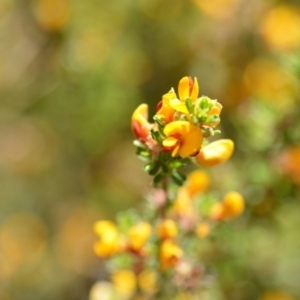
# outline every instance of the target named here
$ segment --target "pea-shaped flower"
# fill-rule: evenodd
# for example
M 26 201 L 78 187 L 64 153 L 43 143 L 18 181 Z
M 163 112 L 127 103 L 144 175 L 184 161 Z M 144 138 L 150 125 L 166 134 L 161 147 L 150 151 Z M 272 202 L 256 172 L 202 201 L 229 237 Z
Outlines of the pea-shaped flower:
M 164 131 L 166 137 L 163 141 L 163 149 L 167 152 L 171 152 L 172 157 L 180 156 L 183 158 L 193 155 L 199 151 L 201 147 L 202 141 L 203 139 L 201 130 L 196 126 L 187 121 L 176 121 L 170 123 L 165 126 Z

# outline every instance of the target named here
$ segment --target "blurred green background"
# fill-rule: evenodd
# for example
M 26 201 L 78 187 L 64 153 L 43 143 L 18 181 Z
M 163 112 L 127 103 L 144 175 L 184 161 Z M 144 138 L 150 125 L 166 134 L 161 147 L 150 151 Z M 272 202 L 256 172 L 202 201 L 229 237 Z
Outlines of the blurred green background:
M 131 113 L 140 102 L 149 103 L 151 116 L 160 97 L 172 87 L 176 88 L 180 78 L 187 75 L 196 76 L 200 82 L 201 94 L 218 99 L 223 106 L 221 129 L 224 137 L 233 139 L 237 147 L 230 162 L 209 170 L 214 182 L 213 188 L 222 194 L 231 189 L 237 190 L 245 196 L 247 209 L 243 216 L 231 223 L 220 227 L 213 241 L 204 241 L 204 257 L 199 258 L 214 267 L 218 275 L 212 291 L 212 300 L 283 300 L 300 299 L 300 196 L 300 118 L 299 93 L 300 56 L 300 4 L 298 0 L 283 1 L 269 0 L 112 0 L 108 1 L 94 0 L 0 0 L 0 291 L 0 300 L 18 300 L 41 299 L 45 300 L 88 299 L 89 288 L 97 280 L 105 278 L 104 266 L 91 251 L 95 237 L 91 228 L 96 220 L 115 217 L 116 212 L 139 204 L 148 189 L 150 178 L 142 172 L 142 163 L 135 157 L 130 128 Z

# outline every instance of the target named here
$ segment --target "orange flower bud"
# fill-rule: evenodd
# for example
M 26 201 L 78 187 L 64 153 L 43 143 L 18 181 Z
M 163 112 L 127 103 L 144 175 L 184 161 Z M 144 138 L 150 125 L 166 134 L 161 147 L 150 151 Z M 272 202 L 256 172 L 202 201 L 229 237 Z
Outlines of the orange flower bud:
M 232 140 L 226 139 L 222 139 L 211 143 L 201 148 L 201 149 L 198 154 L 195 158 L 197 163 L 202 165 L 208 167 L 214 166 L 227 161 L 231 156 L 233 152 L 234 148 L 234 144 Z
M 151 127 L 151 125 L 148 121 L 148 105 L 146 104 L 140 104 L 133 113 L 131 121 L 131 127 L 134 134 L 136 138 L 143 142 L 146 142 L 147 138 L 149 135 L 149 131 Z
M 170 219 L 165 219 L 167 220 L 163 220 L 157 227 L 157 234 L 161 239 L 165 239 L 172 238 L 176 237 L 178 233 L 178 230 L 176 225 L 174 221 Z
M 209 112 L 208 113 L 209 116 L 214 115 L 220 116 L 223 106 L 216 100 L 212 100 L 213 105 Z M 205 123 L 205 125 L 212 127 L 216 127 L 220 122 L 220 120 L 217 120 L 219 121 L 209 123 Z

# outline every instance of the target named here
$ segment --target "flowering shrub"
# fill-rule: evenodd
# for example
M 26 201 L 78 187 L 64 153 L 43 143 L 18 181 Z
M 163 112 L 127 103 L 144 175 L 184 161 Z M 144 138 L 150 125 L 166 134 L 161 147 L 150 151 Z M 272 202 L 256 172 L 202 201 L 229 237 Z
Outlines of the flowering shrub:
M 201 262 L 199 255 L 202 239 L 208 237 L 213 229 L 220 222 L 240 216 L 244 209 L 244 199 L 238 192 L 230 191 L 219 201 L 214 194 L 209 192 L 210 179 L 206 172 L 200 169 L 190 171 L 193 163 L 199 166 L 211 167 L 227 161 L 233 153 L 234 145 L 231 140 L 222 139 L 209 143 L 209 138 L 220 133 L 215 127 L 219 124 L 222 104 L 205 96 L 199 96 L 199 86 L 196 78 L 184 77 L 179 81 L 178 96 L 173 88 L 164 95 L 158 104 L 153 124 L 148 121 L 148 106 L 142 103 L 133 113 L 131 123 L 132 130 L 135 137 L 134 143 L 139 158 L 145 161 L 144 171 L 153 177 L 152 185 L 156 190 L 149 196 L 145 210 L 139 213 L 133 209 L 120 214 L 115 222 L 101 220 L 96 223 L 94 229 L 99 238 L 94 247 L 94 251 L 99 257 L 107 260 L 112 284 L 107 283 L 105 287 L 111 286 L 106 299 L 161 299 L 174 296 L 199 294 L 209 275 Z M 92 296 L 97 292 L 91 291 L 91 299 L 97 299 Z M 186 177 L 182 169 L 189 173 Z

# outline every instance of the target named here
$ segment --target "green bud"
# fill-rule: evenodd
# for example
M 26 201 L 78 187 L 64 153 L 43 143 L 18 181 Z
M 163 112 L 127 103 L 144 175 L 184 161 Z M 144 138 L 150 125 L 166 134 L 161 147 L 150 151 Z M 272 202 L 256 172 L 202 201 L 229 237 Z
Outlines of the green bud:
M 177 169 L 182 167 L 183 165 L 184 167 L 184 162 L 179 160 L 172 160 L 168 165 L 170 169 Z
M 192 102 L 192 99 L 188 97 L 185 102 L 187 108 L 190 114 L 193 114 L 194 110 L 194 106 Z
M 154 115 L 153 120 L 159 125 L 157 126 L 164 127 L 165 126 L 164 122 L 157 117 L 159 116 Z
M 157 174 L 153 179 L 153 183 L 156 187 L 165 177 L 167 175 L 163 172 L 161 172 Z
M 154 130 L 155 129 L 151 129 L 150 132 L 151 135 L 154 140 L 160 143 L 161 143 L 163 139 L 162 138 L 159 132 Z
M 150 175 L 155 175 L 158 171 L 160 167 L 160 165 L 158 161 L 154 161 L 156 162 L 151 162 L 145 165 L 144 167 L 144 171 L 148 173 Z

